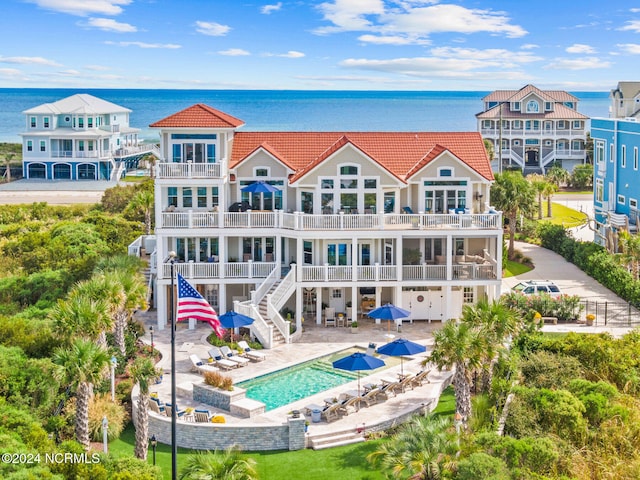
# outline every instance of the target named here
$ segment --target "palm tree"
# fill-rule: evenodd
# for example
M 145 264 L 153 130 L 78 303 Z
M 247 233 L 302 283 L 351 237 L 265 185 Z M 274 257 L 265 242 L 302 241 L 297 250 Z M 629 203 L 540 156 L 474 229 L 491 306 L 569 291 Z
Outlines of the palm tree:
M 11 171 L 10 169 L 12 160 L 17 155 L 14 153 L 9 152 L 4 154 L 6 170 L 5 169 L 6 179 L 7 182 L 11 182 Z
M 490 195 L 492 205 L 495 205 L 498 210 L 501 210 L 509 221 L 509 229 L 510 235 L 508 251 L 508 258 L 513 260 L 515 253 L 515 249 L 514 245 L 517 219 L 520 214 L 528 215 L 532 212 L 535 194 L 532 186 L 522 175 L 520 171 L 507 171 L 495 175 L 495 182 L 491 188 Z
M 198 452 L 187 457 L 185 464 L 180 473 L 179 480 L 203 480 L 207 479 L 244 480 L 255 480 L 259 477 L 255 467 L 256 461 L 250 458 L 242 458 L 241 453 L 237 448 L 231 447 L 222 452 Z
M 532 185 L 537 193 L 538 199 L 538 219 L 543 219 L 542 206 L 542 199 L 545 188 L 547 182 L 544 176 L 540 174 L 530 174 L 525 177 Z
M 554 165 L 554 166 L 550 168 L 546 175 L 549 181 L 555 185 L 559 188 L 563 185 L 567 185 L 571 178 L 571 174 L 565 169 L 564 169 L 558 165 Z
M 638 281 L 640 274 L 640 238 L 636 235 L 632 235 L 626 230 L 619 231 L 618 242 L 620 252 L 617 256 L 622 264 L 626 266 L 631 273 L 634 280 Z
M 485 357 L 484 352 L 486 348 L 486 344 L 479 331 L 469 322 L 458 323 L 454 320 L 448 320 L 441 329 L 434 333 L 434 345 L 430 360 L 437 365 L 439 369 L 450 369 L 455 367 L 455 373 L 453 379 L 453 384 L 456 401 L 456 413 L 461 415 L 462 421 L 466 422 L 470 417 L 471 411 L 471 376 L 474 370 L 480 367 L 482 361 Z
M 154 196 L 153 192 L 145 189 L 138 191 L 128 204 L 127 210 L 133 211 L 140 210 L 143 212 L 144 218 L 145 234 L 150 236 L 152 228 L 152 215 L 154 204 Z
M 547 182 L 543 191 L 543 195 L 547 200 L 547 216 L 552 217 L 552 195 L 558 191 L 558 187 L 553 183 Z
M 159 376 L 160 372 L 155 367 L 153 363 L 149 358 L 143 357 L 138 357 L 131 366 L 130 372 L 133 382 L 139 384 L 139 393 L 137 401 L 137 416 L 135 424 L 136 428 L 135 439 L 135 447 L 134 454 L 138 459 L 146 460 L 148 449 L 148 428 L 149 420 L 148 413 L 149 391 L 149 385 L 151 380 Z
M 75 433 L 77 441 L 87 449 L 89 448 L 89 420 L 88 413 L 90 400 L 93 394 L 93 384 L 102 379 L 110 361 L 110 357 L 106 350 L 92 341 L 78 338 L 68 347 L 60 347 L 54 354 L 53 361 L 57 366 L 55 373 L 58 379 L 76 389 L 76 418 Z
M 138 257 L 126 254 L 117 255 L 105 257 L 99 261 L 96 267 L 96 273 L 105 273 L 111 271 L 121 271 L 133 275 L 138 273 L 147 265 Z
M 103 300 L 94 298 L 80 293 L 73 294 L 73 289 L 67 299 L 60 299 L 49 312 L 49 316 L 54 322 L 57 334 L 66 342 L 70 342 L 77 337 L 95 341 L 101 346 L 106 348 L 106 341 L 105 330 L 111 330 L 113 324 L 109 315 L 107 306 Z
M 409 478 L 430 480 L 440 479 L 443 473 L 452 470 L 453 460 L 458 447 L 450 418 L 439 416 L 415 416 L 401 427 L 397 433 L 380 445 L 378 449 L 366 457 L 374 465 L 380 467 L 383 471 L 388 472 L 396 478 Z

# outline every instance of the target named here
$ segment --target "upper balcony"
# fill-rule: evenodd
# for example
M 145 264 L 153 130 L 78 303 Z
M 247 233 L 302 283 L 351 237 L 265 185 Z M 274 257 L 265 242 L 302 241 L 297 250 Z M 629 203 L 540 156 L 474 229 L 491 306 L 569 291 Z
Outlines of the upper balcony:
M 210 228 L 243 229 L 261 228 L 305 231 L 370 230 L 394 230 L 481 229 L 498 230 L 502 228 L 502 212 L 477 214 L 464 213 L 460 214 L 382 214 L 305 214 L 301 212 L 285 213 L 281 210 L 273 211 L 223 212 L 211 212 L 190 210 L 182 212 L 161 212 L 161 229 L 187 229 Z
M 156 178 L 221 178 L 224 171 L 222 163 L 197 163 L 189 162 L 185 163 L 173 162 L 161 162 L 155 164 Z

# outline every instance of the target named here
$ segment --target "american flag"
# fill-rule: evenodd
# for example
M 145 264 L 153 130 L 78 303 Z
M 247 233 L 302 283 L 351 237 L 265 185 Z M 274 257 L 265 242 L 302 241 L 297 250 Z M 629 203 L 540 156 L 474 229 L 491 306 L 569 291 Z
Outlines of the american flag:
M 207 322 L 213 329 L 219 338 L 223 338 L 224 330 L 220 323 L 218 316 L 216 312 L 202 295 L 198 292 L 179 274 L 177 274 L 178 284 L 178 301 L 176 318 L 176 322 L 192 318 Z

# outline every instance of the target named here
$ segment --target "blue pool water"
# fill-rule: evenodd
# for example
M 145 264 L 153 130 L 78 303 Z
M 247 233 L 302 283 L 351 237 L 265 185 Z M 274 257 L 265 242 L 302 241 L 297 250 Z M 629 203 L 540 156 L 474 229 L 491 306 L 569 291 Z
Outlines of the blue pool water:
M 235 385 L 246 390 L 247 397 L 264 403 L 267 411 L 286 405 L 295 401 L 352 381 L 357 379 L 357 373 L 332 368 L 332 362 L 356 351 L 363 351 L 359 349 L 349 349 L 336 353 L 242 382 Z M 376 370 L 362 373 L 361 376 L 376 372 Z M 389 366 L 389 359 L 384 359 L 387 364 L 385 368 Z

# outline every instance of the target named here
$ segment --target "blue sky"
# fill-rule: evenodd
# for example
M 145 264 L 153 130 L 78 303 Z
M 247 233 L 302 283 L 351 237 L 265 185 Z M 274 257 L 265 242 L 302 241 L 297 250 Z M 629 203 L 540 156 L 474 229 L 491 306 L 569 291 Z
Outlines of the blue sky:
M 494 0 L 451 1 L 423 0 L 336 0 L 314 1 L 192 0 L 3 0 L 0 21 L 0 87 L 138 88 L 401 90 L 487 90 L 522 87 L 530 82 L 543 89 L 557 88 L 572 91 L 609 91 L 620 81 L 640 81 L 640 1 Z

